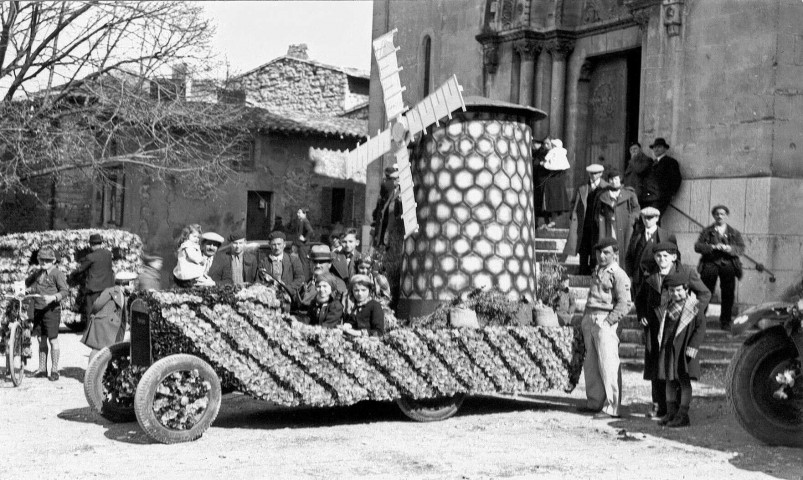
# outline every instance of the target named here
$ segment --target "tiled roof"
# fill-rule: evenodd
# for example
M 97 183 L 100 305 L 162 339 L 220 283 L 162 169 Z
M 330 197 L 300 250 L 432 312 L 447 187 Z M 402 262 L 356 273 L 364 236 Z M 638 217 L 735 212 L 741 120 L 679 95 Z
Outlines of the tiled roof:
M 286 59 L 311 64 L 319 67 L 341 72 L 349 76 L 369 80 L 370 78 L 370 72 L 354 68 L 329 65 L 318 61 L 307 59 L 303 59 L 291 56 L 281 56 L 238 76 L 239 77 L 243 77 L 260 70 L 278 61 Z
M 368 126 L 368 121 L 339 117 L 329 117 L 317 115 L 305 115 L 294 113 L 285 113 L 277 114 L 261 108 L 249 108 L 249 116 L 254 122 L 256 127 L 266 131 L 290 133 L 315 133 L 330 136 L 349 137 L 355 140 L 363 140 L 367 136 Z

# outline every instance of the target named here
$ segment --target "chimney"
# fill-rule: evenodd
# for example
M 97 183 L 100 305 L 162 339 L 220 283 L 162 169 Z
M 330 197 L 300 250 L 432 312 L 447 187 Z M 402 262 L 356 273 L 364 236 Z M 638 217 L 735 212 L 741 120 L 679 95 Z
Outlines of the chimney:
M 307 60 L 309 57 L 307 51 L 307 44 L 299 44 L 295 45 L 291 45 L 288 47 L 288 51 L 286 56 L 296 58 Z

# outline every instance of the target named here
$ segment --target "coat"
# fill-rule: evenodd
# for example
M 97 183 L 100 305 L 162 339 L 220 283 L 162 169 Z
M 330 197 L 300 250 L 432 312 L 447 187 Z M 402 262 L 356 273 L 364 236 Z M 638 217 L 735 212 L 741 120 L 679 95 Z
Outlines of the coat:
M 740 232 L 729 225 L 726 225 L 726 232 L 723 238 L 715 231 L 715 223 L 705 228 L 700 234 L 694 247 L 696 252 L 701 254 L 700 263 L 701 268 L 704 263 L 712 263 L 718 265 L 729 263 L 736 267 L 735 263 L 739 262 L 739 268 L 733 268 L 737 273 L 737 278 L 742 278 L 741 265 L 738 259 L 744 252 L 745 245 Z M 731 246 L 731 251 L 727 252 L 716 250 L 712 247 L 718 244 L 725 244 Z
M 104 248 L 99 248 L 87 254 L 72 275 L 84 275 L 84 290 L 91 293 L 100 292 L 115 285 L 114 273 L 112 269 L 112 253 L 108 250 Z
M 660 345 L 660 336 L 663 317 L 660 313 L 659 307 L 668 301 L 668 293 L 662 289 L 662 278 L 654 263 L 644 281 L 640 286 L 635 301 L 637 315 L 639 319 L 647 318 L 647 325 L 644 329 L 645 337 L 644 370 L 644 380 L 658 380 L 658 360 Z M 689 289 L 696 297 L 697 307 L 702 313 L 706 310 L 711 298 L 711 293 L 703 283 L 696 271 L 676 262 L 670 271 L 680 273 L 687 276 Z
M 348 282 L 350 278 L 356 271 L 356 262 L 364 256 L 361 253 L 355 250 L 353 253 L 352 262 L 352 270 L 350 273 L 348 266 L 349 263 L 347 255 L 341 251 L 335 253 L 332 263 L 332 272 L 337 276 L 346 282 Z
M 655 265 L 652 250 L 646 248 L 645 231 L 642 224 L 641 226 L 637 225 L 633 232 L 632 236 L 625 255 L 625 269 L 635 285 L 639 285 L 643 280 L 644 275 Z M 677 241 L 674 234 L 658 226 L 654 235 L 654 243 L 669 242 L 677 245 Z M 680 263 L 680 255 L 679 252 L 677 262 Z
M 583 237 L 587 234 L 593 235 L 594 232 L 586 232 L 584 229 L 587 214 L 593 214 L 593 209 L 596 199 L 596 194 L 607 188 L 608 184 L 605 180 L 601 180 L 599 186 L 594 191 L 595 194 L 591 196 L 591 205 L 589 205 L 589 196 L 590 184 L 586 183 L 577 188 L 574 194 L 571 204 L 571 220 L 569 233 L 566 244 L 564 248 L 564 255 L 571 256 L 580 253 Z
M 81 340 L 85 345 L 97 350 L 110 346 L 123 340 L 127 323 L 126 296 L 121 286 L 114 286 L 103 291 L 93 303 L 91 312 L 86 329 Z
M 343 323 L 344 310 L 341 302 L 336 299 L 332 299 L 328 302 L 321 305 L 315 301 L 310 305 L 308 309 L 309 325 L 318 325 L 327 328 L 334 328 Z
M 225 252 L 215 254 L 208 272 L 208 276 L 218 285 L 233 285 L 233 278 L 231 260 L 232 253 L 230 250 Z M 258 265 L 256 256 L 253 252 L 247 251 L 242 252 L 242 258 L 243 281 L 246 283 L 254 283 L 256 279 Z
M 643 204 L 645 197 L 645 184 L 654 160 L 645 154 L 645 153 L 641 152 L 629 160 L 622 183 L 633 188 L 640 203 Z
M 315 232 L 310 222 L 307 218 L 301 219 L 296 218 L 292 230 L 295 236 L 295 239 L 304 244 L 310 243 Z M 302 235 L 305 238 L 303 242 L 299 239 Z
M 304 283 L 305 278 L 302 265 L 298 256 L 294 254 L 283 253 L 282 260 L 282 270 L 281 277 L 277 278 L 274 274 L 273 269 L 273 263 L 267 254 L 260 259 L 259 270 L 264 273 L 283 283 L 288 289 L 293 297 L 295 296 Z
M 680 170 L 678 161 L 672 157 L 666 155 L 651 166 L 644 183 L 645 193 L 645 206 L 653 206 L 663 213 L 668 207 L 672 199 L 679 189 L 682 182 L 682 176 Z
M 693 293 L 689 293 L 684 305 L 671 346 L 658 345 L 665 348 L 667 353 L 673 355 L 672 365 L 677 369 L 671 374 L 666 371 L 666 378 L 677 378 L 679 373 L 686 373 L 692 380 L 700 377 L 700 356 L 699 349 L 706 332 L 705 309 Z M 669 299 L 668 294 L 659 307 L 655 309 L 656 315 L 660 320 L 658 338 L 662 340 L 666 313 Z M 693 358 L 688 357 L 685 352 L 688 346 L 698 350 L 697 355 Z M 664 368 L 660 364 L 657 368 Z
M 619 196 L 614 200 L 609 189 L 604 191 L 598 196 L 594 215 L 598 223 L 599 238 L 612 237 L 617 239 L 621 259 L 620 264 L 628 272 L 626 253 L 631 240 L 634 226 L 640 215 L 640 207 L 634 190 L 630 187 L 623 187 L 620 192 Z

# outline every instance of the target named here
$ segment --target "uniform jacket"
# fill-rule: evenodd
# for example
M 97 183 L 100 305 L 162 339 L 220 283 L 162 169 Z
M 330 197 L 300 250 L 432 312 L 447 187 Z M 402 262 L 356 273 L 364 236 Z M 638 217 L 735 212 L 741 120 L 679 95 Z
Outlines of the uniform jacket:
M 610 312 L 605 321 L 614 326 L 631 308 L 631 288 L 630 279 L 617 263 L 613 262 L 606 267 L 597 267 L 593 272 L 589 289 L 586 307 Z
M 663 317 L 658 309 L 662 305 L 666 305 L 669 297 L 667 292 L 662 289 L 662 277 L 657 269 L 657 265 L 652 265 L 638 291 L 635 302 L 638 319 L 646 318 L 648 325 L 644 327 L 645 335 L 644 379 L 651 380 L 658 379 L 658 364 L 660 333 Z M 697 307 L 703 313 L 711 300 L 711 293 L 706 287 L 695 270 L 676 262 L 669 273 L 677 272 L 686 276 L 690 291 L 695 295 Z
M 627 272 L 627 258 L 623 253 L 627 251 L 632 235 L 634 226 L 640 215 L 640 207 L 634 190 L 630 187 L 623 187 L 615 200 L 612 196 L 610 190 L 605 190 L 599 195 L 596 203 L 595 214 L 598 224 L 599 238 L 612 237 L 617 239 L 622 266 Z
M 646 249 L 646 244 L 645 231 L 643 225 L 637 225 L 634 229 L 631 239 L 626 251 L 624 264 L 628 275 L 630 276 L 634 283 L 639 284 L 643 281 L 644 276 L 655 263 L 653 256 L 652 249 Z M 658 226 L 653 239 L 654 244 L 665 242 L 669 242 L 677 245 L 677 241 L 674 234 Z M 678 253 L 678 262 L 680 262 L 680 254 Z
M 304 282 L 304 274 L 302 265 L 298 256 L 294 254 L 290 254 L 285 252 L 282 256 L 282 269 L 281 278 L 277 278 L 274 274 L 273 269 L 273 265 L 269 255 L 264 255 L 260 261 L 259 270 L 282 282 L 290 291 L 291 295 L 295 295 L 302 286 Z
M 342 279 L 347 282 L 356 270 L 356 262 L 364 256 L 361 253 L 355 250 L 353 253 L 352 264 L 352 270 L 350 273 L 348 266 L 349 264 L 347 255 L 343 251 L 335 252 L 332 264 L 332 269 L 335 274 Z
M 85 279 L 84 287 L 87 292 L 100 292 L 115 285 L 114 274 L 112 267 L 112 253 L 108 250 L 104 248 L 100 248 L 87 254 L 73 273 L 75 275 L 83 275 Z
M 564 250 L 564 255 L 575 255 L 579 253 L 578 249 L 584 234 L 585 216 L 593 214 L 593 210 L 589 211 L 589 198 L 590 184 L 587 182 L 576 189 L 571 204 L 571 220 L 569 234 Z M 608 185 L 607 181 L 601 180 L 598 187 L 593 192 L 598 193 L 606 189 Z M 592 209 L 594 205 L 590 205 Z
M 212 260 L 212 262 L 207 275 L 218 285 L 232 285 L 233 283 L 231 260 L 232 252 L 229 250 L 222 253 L 216 253 Z M 247 250 L 242 253 L 242 261 L 243 279 L 245 283 L 253 283 L 256 281 L 257 267 L 258 267 L 256 255 L 252 252 Z
M 682 178 L 678 161 L 672 157 L 666 155 L 653 164 L 647 177 L 644 185 L 646 198 L 646 202 L 658 208 L 661 212 L 665 211 L 672 199 L 679 189 L 682 182 Z
M 667 348 L 667 352 L 671 351 L 675 360 L 673 364 L 677 365 L 678 372 L 686 372 L 693 380 L 700 377 L 700 357 L 699 348 L 705 336 L 706 328 L 704 309 L 693 293 L 689 293 L 684 305 L 673 340 L 672 349 Z M 661 319 L 657 338 L 662 339 L 666 313 L 670 296 L 666 295 L 660 306 L 655 309 L 656 316 Z M 685 352 L 688 346 L 697 349 L 699 354 L 694 358 L 688 357 Z
M 328 302 L 324 304 L 320 304 L 315 300 L 308 308 L 309 324 L 322 326 L 326 328 L 334 328 L 342 324 L 344 311 L 342 304 L 338 300 L 333 298 Z

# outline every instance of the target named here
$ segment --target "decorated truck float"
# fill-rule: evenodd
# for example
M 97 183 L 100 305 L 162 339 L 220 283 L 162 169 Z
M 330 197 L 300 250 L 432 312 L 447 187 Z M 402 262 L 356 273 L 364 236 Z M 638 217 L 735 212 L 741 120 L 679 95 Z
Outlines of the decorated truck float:
M 196 440 L 209 428 L 219 412 L 223 393 L 235 391 L 285 407 L 327 407 L 351 405 L 364 400 L 395 401 L 405 415 L 416 421 L 439 421 L 456 414 L 466 395 L 494 393 L 537 393 L 558 388 L 570 392 L 577 384 L 582 366 L 583 345 L 580 330 L 570 327 L 498 326 L 489 325 L 479 328 L 392 328 L 380 337 L 354 336 L 337 329 L 308 326 L 281 312 L 277 290 L 268 286 L 256 285 L 238 289 L 233 287 L 148 292 L 132 303 L 130 341 L 102 350 L 89 366 L 85 378 L 85 392 L 90 406 L 112 421 L 130 421 L 135 417 L 144 431 L 154 440 L 168 444 Z

